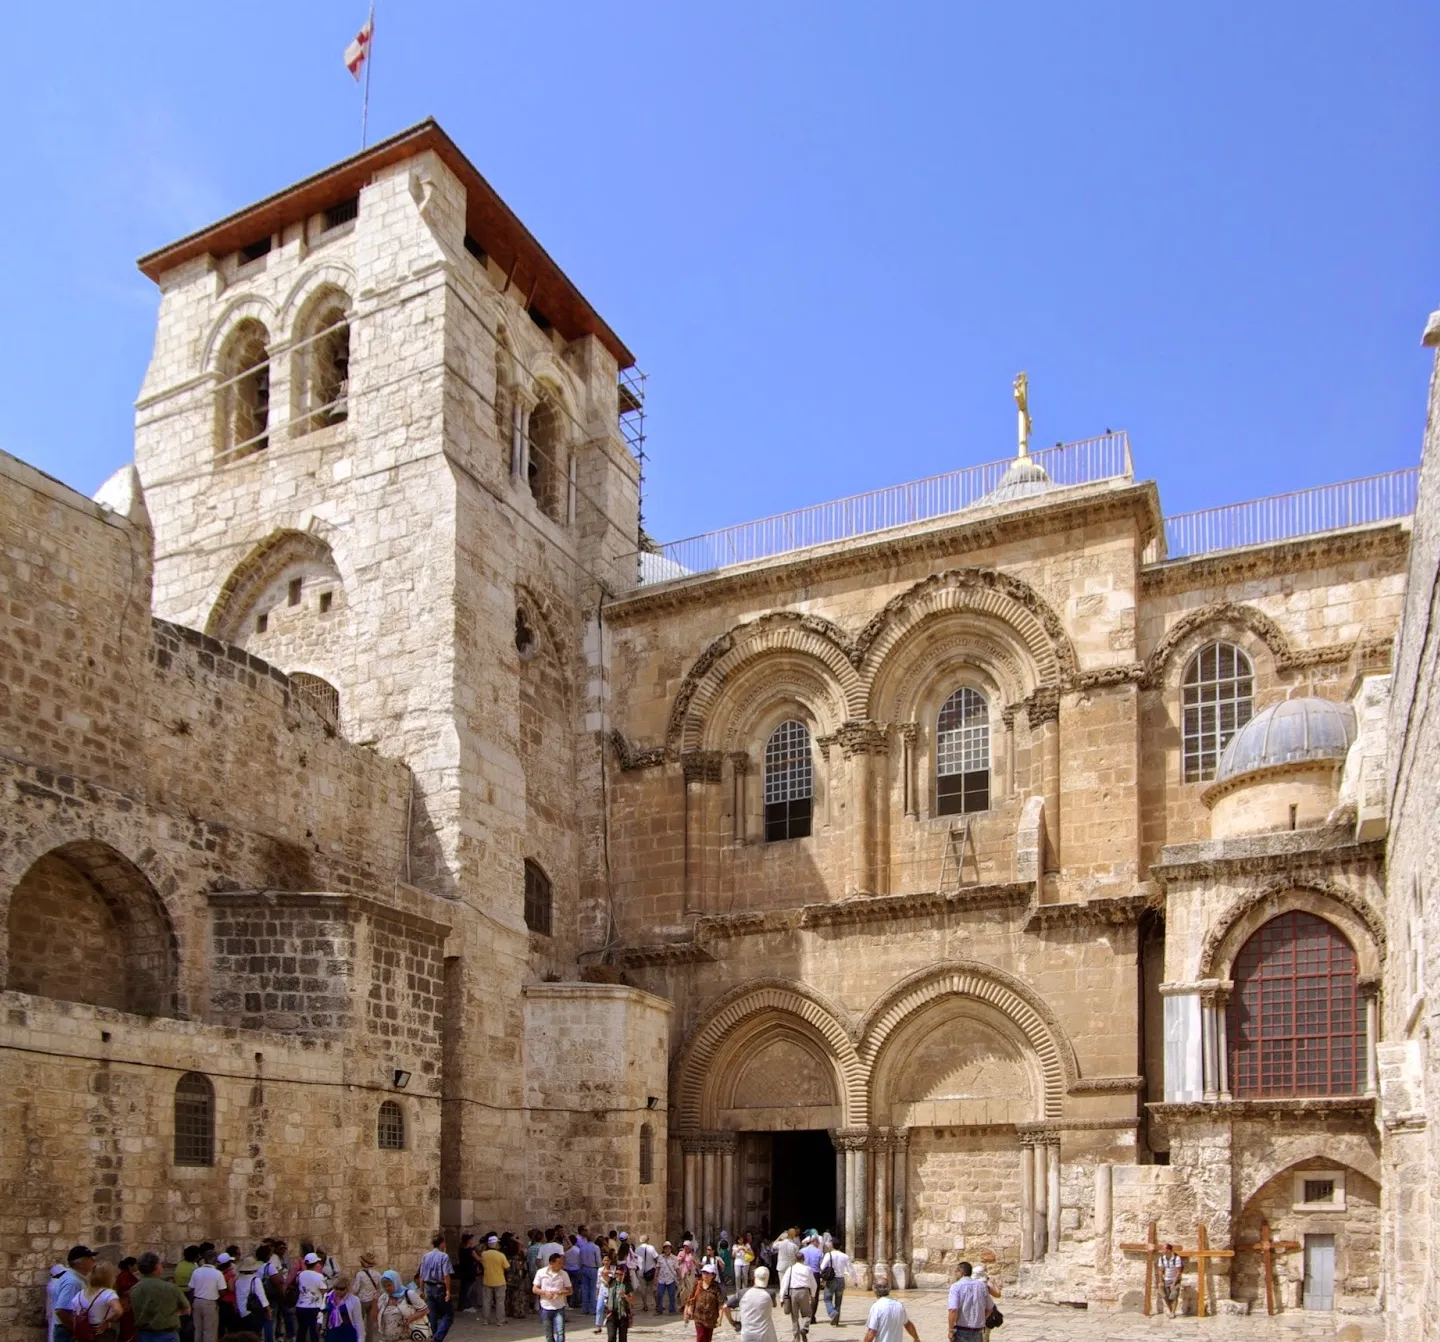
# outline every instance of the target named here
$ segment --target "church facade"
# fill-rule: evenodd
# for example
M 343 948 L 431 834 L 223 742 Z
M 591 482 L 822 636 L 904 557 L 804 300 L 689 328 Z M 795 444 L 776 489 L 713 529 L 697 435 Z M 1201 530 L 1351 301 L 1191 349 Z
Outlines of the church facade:
M 0 460 L 0 721 L 4 727 L 0 885 L 6 905 L 3 1081 L 18 1117 L 2 1139 L 0 1326 L 38 1325 L 38 1282 L 69 1242 L 168 1252 L 196 1238 L 314 1237 L 338 1254 L 409 1257 L 434 1229 L 602 1221 L 665 1235 L 828 1224 L 869 1273 L 936 1286 L 967 1256 L 1020 1292 L 1107 1308 L 1139 1305 L 1148 1235 L 1234 1252 L 1209 1266 L 1208 1309 L 1239 1309 L 1272 1307 L 1377 1311 L 1395 1282 L 1393 1181 L 1424 1112 L 1390 1123 L 1396 1087 L 1422 1069 L 1392 988 L 1399 896 L 1387 878 L 1393 654 L 1406 600 L 1416 473 L 1343 487 L 1256 529 L 1170 518 L 1118 433 L 977 470 L 871 523 L 657 548 L 640 531 L 632 354 L 438 126 L 427 122 L 141 260 L 161 295 L 153 356 L 137 403 L 135 460 L 90 501 L 16 460 Z

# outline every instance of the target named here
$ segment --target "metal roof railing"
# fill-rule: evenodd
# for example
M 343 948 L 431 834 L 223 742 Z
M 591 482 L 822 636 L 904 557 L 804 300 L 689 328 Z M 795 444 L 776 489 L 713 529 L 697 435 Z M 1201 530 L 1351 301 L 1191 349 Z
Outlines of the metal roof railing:
M 1418 486 L 1419 467 L 1411 467 L 1362 478 L 1164 518 L 1164 548 L 1152 540 L 1144 558 L 1148 564 L 1248 546 L 1274 543 L 1329 531 L 1401 519 L 1414 513 Z
M 637 584 L 646 585 L 754 561 L 818 545 L 867 536 L 898 527 L 945 517 L 980 503 L 999 486 L 1015 457 L 856 495 L 697 535 L 637 553 Z M 1044 469 L 1056 486 L 1072 486 L 1134 476 L 1128 436 L 1124 430 L 1032 452 L 1029 459 Z

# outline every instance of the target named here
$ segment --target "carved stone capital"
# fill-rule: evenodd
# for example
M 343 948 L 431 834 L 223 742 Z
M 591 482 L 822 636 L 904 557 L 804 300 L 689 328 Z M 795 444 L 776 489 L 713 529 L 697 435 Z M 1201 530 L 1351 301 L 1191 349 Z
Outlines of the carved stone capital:
M 620 730 L 612 729 L 610 736 L 611 745 L 622 771 L 627 771 L 661 766 L 666 762 L 667 752 L 665 747 L 636 747 L 629 742 Z
M 867 1128 L 833 1129 L 830 1133 L 832 1143 L 836 1149 L 842 1151 L 863 1151 L 871 1148 L 873 1137 L 871 1130 Z
M 912 720 L 901 724 L 897 728 L 897 734 L 903 742 L 913 745 L 918 736 L 918 724 Z
M 693 750 L 683 752 L 680 757 L 684 776 L 686 783 L 720 782 L 724 756 L 722 752 L 715 750 Z
M 1024 701 L 1029 725 L 1033 728 L 1046 723 L 1057 721 L 1059 713 L 1059 692 L 1053 687 L 1039 687 Z
M 744 752 L 732 752 L 728 757 L 732 765 L 733 771 L 738 775 L 747 775 L 751 769 L 751 763 L 749 755 Z
M 888 732 L 885 726 L 872 720 L 858 719 L 842 723 L 836 730 L 835 737 L 841 748 L 844 758 L 848 759 L 857 754 L 888 754 L 889 742 Z

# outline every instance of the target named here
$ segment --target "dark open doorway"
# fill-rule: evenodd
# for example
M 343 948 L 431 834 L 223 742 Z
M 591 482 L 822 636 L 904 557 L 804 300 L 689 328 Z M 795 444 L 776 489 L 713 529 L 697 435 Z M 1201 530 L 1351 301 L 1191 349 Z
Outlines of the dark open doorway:
M 836 1221 L 836 1154 L 828 1133 L 822 1129 L 771 1133 L 771 1233 L 777 1234 L 787 1227 L 839 1231 Z

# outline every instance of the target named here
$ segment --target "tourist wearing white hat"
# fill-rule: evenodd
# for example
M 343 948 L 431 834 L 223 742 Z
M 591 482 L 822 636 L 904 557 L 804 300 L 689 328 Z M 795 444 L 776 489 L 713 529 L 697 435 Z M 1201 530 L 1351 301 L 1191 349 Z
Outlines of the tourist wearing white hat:
M 505 1322 L 505 1306 L 506 1276 L 509 1265 L 507 1257 L 499 1248 L 499 1236 L 491 1234 L 486 1237 L 485 1246 L 479 1256 L 481 1271 L 481 1323 L 502 1326 Z

